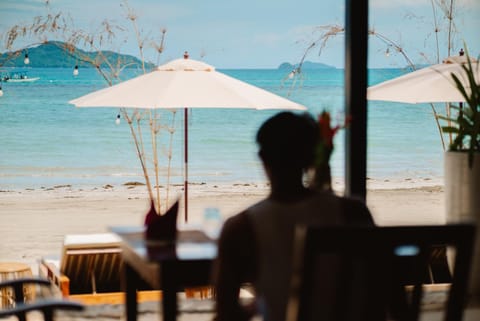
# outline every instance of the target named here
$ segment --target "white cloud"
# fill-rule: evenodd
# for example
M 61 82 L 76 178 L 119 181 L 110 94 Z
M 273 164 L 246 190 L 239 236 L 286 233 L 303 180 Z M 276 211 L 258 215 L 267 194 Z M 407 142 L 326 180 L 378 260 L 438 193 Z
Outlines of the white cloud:
M 370 9 L 391 9 L 400 8 L 411 9 L 421 7 L 431 7 L 431 0 L 370 0 Z M 458 7 L 469 8 L 480 8 L 480 1 L 476 0 L 454 0 L 454 5 Z M 449 0 L 444 0 L 447 6 L 449 5 Z
M 277 45 L 282 42 L 283 37 L 280 35 L 276 33 L 261 33 L 263 34 L 258 34 L 254 36 L 253 41 L 254 44 L 260 44 L 266 46 L 273 46 Z
M 390 9 L 402 7 L 404 8 L 407 7 L 415 7 L 431 5 L 429 0 L 374 0 L 370 0 L 370 8 L 375 9 Z
M 45 1 L 43 0 L 26 0 L 16 1 L 8 0 L 4 0 L 0 2 L 0 10 L 16 9 L 17 10 L 31 10 L 45 5 Z
M 480 1 L 476 0 L 457 0 L 457 4 L 467 8 L 480 8 Z

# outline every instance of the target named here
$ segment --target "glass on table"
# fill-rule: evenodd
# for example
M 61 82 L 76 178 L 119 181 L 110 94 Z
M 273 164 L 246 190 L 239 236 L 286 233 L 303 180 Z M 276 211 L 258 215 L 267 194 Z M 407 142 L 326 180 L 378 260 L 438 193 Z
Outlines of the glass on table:
M 223 221 L 222 217 L 218 208 L 213 207 L 209 207 L 205 209 L 203 217 L 203 229 L 204 231 L 207 235 L 208 236 L 213 239 L 217 239 L 219 237 L 223 223 Z

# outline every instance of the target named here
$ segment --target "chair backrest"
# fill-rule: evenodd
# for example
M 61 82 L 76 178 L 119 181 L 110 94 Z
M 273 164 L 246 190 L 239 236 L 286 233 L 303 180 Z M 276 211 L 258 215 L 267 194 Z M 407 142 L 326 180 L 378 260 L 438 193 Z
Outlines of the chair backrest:
M 113 292 L 120 291 L 120 273 L 122 261 L 121 255 L 120 242 L 119 238 L 115 234 L 109 233 L 102 234 L 92 234 L 70 235 L 65 236 L 61 261 L 60 271 L 70 279 L 70 294 L 81 294 L 101 292 Z
M 353 320 L 372 321 L 391 319 L 396 320 L 418 320 L 423 290 L 422 284 L 428 269 L 429 252 L 432 246 L 447 245 L 455 248 L 455 262 L 452 281 L 446 306 L 445 321 L 461 320 L 465 303 L 475 229 L 473 224 L 456 224 L 454 225 L 374 227 L 312 227 L 298 226 L 296 230 L 294 268 L 292 279 L 292 290 L 287 309 L 287 320 L 336 320 L 349 321 Z M 333 267 L 327 276 L 325 266 Z M 407 291 L 407 284 L 413 285 L 413 291 Z
M 81 311 L 84 307 L 82 304 L 65 300 L 50 299 L 34 300 L 26 300 L 25 293 L 25 286 L 34 286 L 36 285 L 46 287 L 51 286 L 50 280 L 46 279 L 34 277 L 9 280 L 0 282 L 0 289 L 13 288 L 13 298 L 7 298 L 12 300 L 12 304 L 0 307 L 0 318 L 12 316 L 16 316 L 19 321 L 27 321 L 27 312 L 38 310 L 43 313 L 45 321 L 53 321 L 53 312 L 57 310 L 74 310 Z

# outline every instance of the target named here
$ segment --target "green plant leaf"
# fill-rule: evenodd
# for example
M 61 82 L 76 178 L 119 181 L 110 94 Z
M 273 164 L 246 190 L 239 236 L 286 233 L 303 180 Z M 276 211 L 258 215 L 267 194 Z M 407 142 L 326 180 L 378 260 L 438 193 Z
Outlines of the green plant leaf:
M 443 120 L 453 122 L 457 123 L 455 122 L 458 121 L 454 118 L 447 117 L 442 115 L 437 115 L 437 118 Z
M 461 66 L 463 73 L 462 79 L 467 80 L 465 86 L 461 81 L 459 75 L 451 74 L 453 80 L 457 88 L 464 98 L 465 102 L 464 106 L 450 106 L 449 109 L 456 111 L 457 115 L 456 120 L 452 116 L 448 117 L 442 116 L 438 119 L 441 119 L 453 123 L 452 125 L 442 127 L 442 133 L 456 134 L 450 146 L 450 150 L 461 150 L 469 152 L 469 161 L 470 167 L 473 163 L 473 154 L 480 150 L 480 85 L 475 78 L 476 72 L 471 60 L 467 55 L 467 63 Z
M 456 127 L 449 126 L 446 126 L 442 127 L 442 132 L 445 133 L 452 133 L 457 134 L 459 131 L 460 130 Z

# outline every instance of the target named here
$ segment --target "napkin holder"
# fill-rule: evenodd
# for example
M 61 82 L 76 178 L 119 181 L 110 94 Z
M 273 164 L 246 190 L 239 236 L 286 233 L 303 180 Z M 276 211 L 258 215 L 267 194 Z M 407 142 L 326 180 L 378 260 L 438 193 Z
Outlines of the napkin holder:
M 178 215 L 179 201 L 177 200 L 167 211 L 164 215 L 159 215 L 156 210 L 154 202 L 152 200 L 150 208 L 145 218 L 145 238 L 148 240 L 156 240 L 168 242 L 172 242 L 176 240 L 177 232 L 177 219 Z

